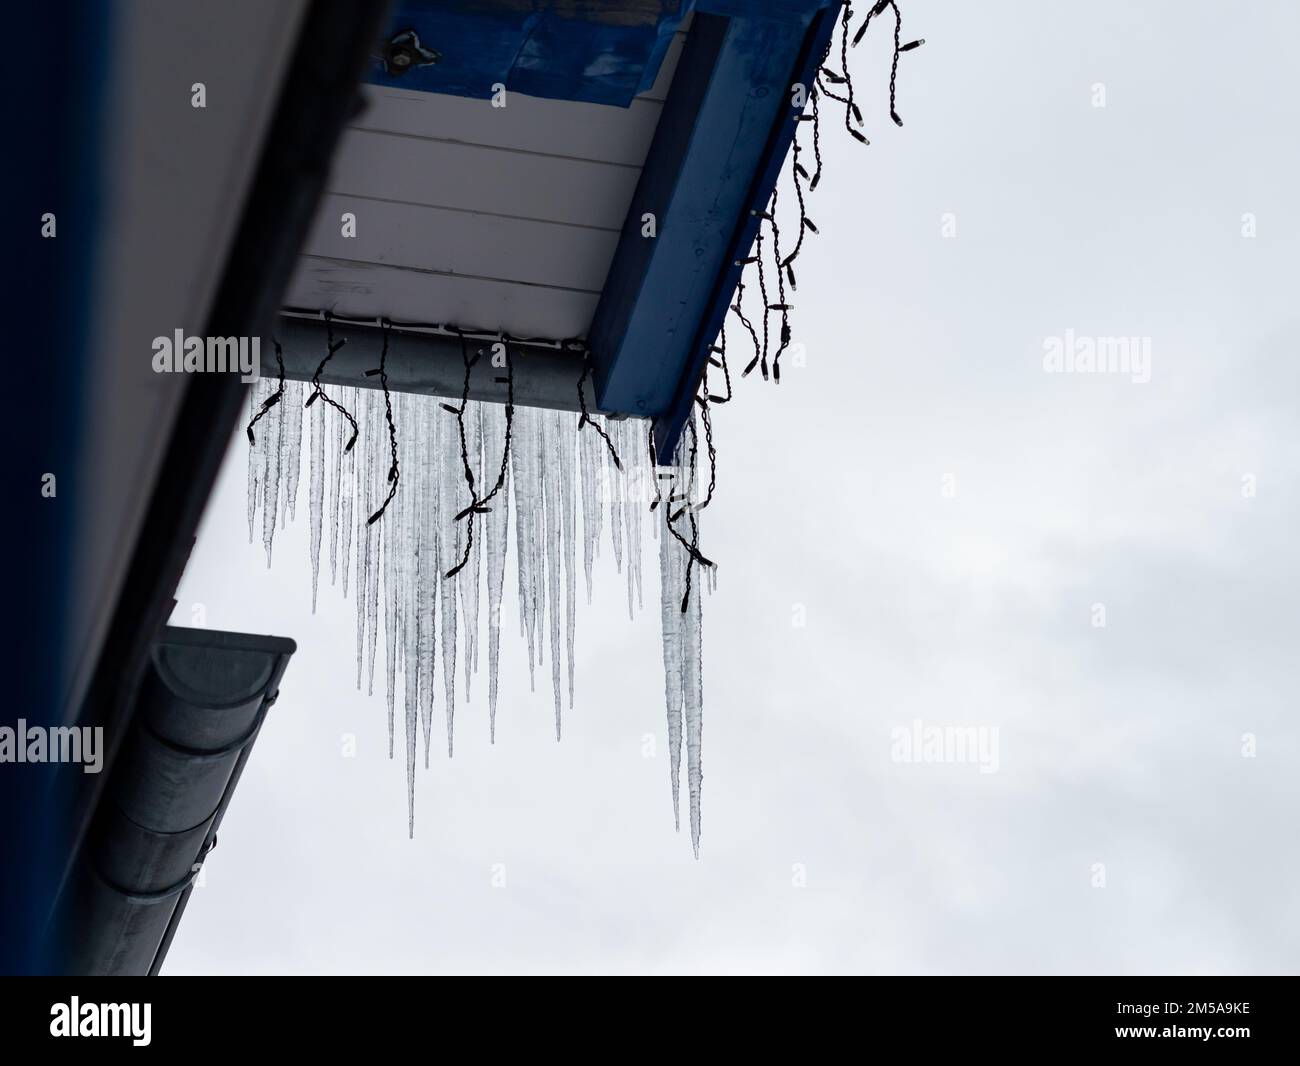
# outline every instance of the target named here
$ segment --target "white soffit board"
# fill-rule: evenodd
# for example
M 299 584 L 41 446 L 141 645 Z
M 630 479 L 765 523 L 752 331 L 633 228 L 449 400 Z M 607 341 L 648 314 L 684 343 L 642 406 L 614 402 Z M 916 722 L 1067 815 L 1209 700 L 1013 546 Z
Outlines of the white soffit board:
M 536 339 L 578 337 L 587 334 L 688 30 L 675 34 L 653 86 L 625 108 L 509 94 L 506 107 L 493 107 L 490 101 L 367 85 L 368 107 L 345 132 L 320 209 L 286 299 L 291 308 L 328 309 L 343 316 L 443 323 Z M 355 237 L 343 237 L 343 213 L 356 215 Z

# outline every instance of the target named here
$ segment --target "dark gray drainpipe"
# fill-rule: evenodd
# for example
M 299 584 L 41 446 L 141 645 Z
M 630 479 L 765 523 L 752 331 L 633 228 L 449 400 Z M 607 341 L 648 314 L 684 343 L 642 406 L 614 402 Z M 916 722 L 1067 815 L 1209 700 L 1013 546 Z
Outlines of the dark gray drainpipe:
M 217 830 L 268 708 L 275 702 L 281 677 L 297 645 L 285 638 L 166 627 L 155 645 L 131 729 L 115 763 L 80 858 L 68 915 L 73 973 L 91 975 L 153 975 L 158 973 L 205 856 L 216 843 Z

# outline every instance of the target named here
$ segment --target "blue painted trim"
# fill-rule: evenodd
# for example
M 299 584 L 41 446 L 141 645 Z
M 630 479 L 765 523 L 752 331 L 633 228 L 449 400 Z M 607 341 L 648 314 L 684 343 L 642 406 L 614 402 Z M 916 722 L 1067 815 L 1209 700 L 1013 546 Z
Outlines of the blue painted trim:
M 749 211 L 767 203 L 795 132 L 790 88 L 797 80 L 808 84 L 839 12 L 836 0 L 786 1 L 764 9 L 762 15 L 719 15 L 697 11 L 594 318 L 590 336 L 597 397 L 602 409 L 655 417 L 659 454 L 670 454 L 685 423 L 699 379 L 740 273 L 733 264 L 752 243 L 758 224 Z M 643 215 L 655 214 L 658 235 L 642 237 Z M 712 0 L 718 7 L 748 8 L 738 0 Z
M 800 109 L 791 106 L 788 92 L 783 98 L 786 104 L 774 123 L 762 163 L 758 167 L 745 207 L 738 221 L 736 234 L 723 258 L 723 272 L 713 290 L 709 305 L 685 361 L 685 368 L 677 384 L 673 401 L 665 412 L 655 418 L 654 430 L 657 455 L 671 456 L 688 419 L 701 379 L 708 363 L 709 351 L 723 325 L 743 269 L 734 263 L 749 254 L 761 221 L 751 212 L 764 209 L 771 197 L 791 146 Z M 812 85 L 826 47 L 838 23 L 842 5 L 838 0 L 817 12 L 810 23 L 793 73 L 787 80 L 787 85 L 799 84 Z

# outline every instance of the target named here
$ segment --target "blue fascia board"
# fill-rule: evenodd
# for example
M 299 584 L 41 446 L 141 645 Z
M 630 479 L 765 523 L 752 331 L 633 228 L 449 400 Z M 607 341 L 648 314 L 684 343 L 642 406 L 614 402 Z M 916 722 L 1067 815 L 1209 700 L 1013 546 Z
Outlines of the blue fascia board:
M 809 86 L 840 11 L 837 0 L 812 0 L 762 5 L 762 14 L 712 15 L 701 8 L 757 9 L 759 5 L 732 0 L 706 0 L 697 12 L 619 242 L 589 336 L 597 397 L 602 409 L 654 418 L 658 454 L 670 455 L 689 415 L 697 386 L 741 272 L 734 262 L 747 254 L 760 222 L 751 212 L 765 207 L 792 141 L 798 109 L 793 106 L 791 88 L 797 81 Z M 656 236 L 643 236 L 644 215 L 655 215 Z

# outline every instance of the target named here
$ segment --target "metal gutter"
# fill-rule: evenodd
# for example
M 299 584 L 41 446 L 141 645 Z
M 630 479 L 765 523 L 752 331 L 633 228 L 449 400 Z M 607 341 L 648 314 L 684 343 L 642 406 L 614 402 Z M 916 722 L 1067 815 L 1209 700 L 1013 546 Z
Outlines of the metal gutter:
M 464 358 L 459 336 L 444 330 L 392 327 L 385 365 L 390 390 L 461 399 L 465 380 Z M 583 372 L 585 348 L 581 345 L 551 344 L 510 340 L 509 347 L 515 405 L 570 411 L 580 410 L 577 386 Z M 381 377 L 371 372 L 378 369 L 383 335 L 375 323 L 333 318 L 330 328 L 335 341 L 345 340 L 318 377 L 323 384 L 381 389 Z M 311 382 L 327 350 L 327 329 L 322 317 L 285 313 L 277 321 L 274 337 L 281 345 L 287 379 Z M 500 403 L 506 403 L 510 380 L 504 365 L 494 365 L 493 357 L 498 338 L 467 334 L 466 348 L 470 354 L 483 353 L 470 371 L 469 399 Z M 586 386 L 588 409 L 594 413 L 604 413 L 596 402 L 590 382 Z M 262 373 L 267 377 L 275 373 L 264 343 Z
M 71 948 L 68 971 L 82 975 L 154 975 L 160 968 L 206 855 L 216 843 L 216 834 L 268 710 L 274 702 L 295 643 L 282 638 L 166 627 L 153 648 L 130 735 L 125 741 L 92 824 L 73 881 L 66 918 Z

